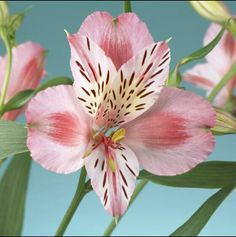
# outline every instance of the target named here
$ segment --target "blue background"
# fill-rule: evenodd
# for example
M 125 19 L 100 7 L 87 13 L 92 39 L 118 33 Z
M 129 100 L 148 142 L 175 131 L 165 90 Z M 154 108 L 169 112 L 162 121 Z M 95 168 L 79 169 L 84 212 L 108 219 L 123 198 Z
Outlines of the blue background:
M 65 28 L 70 32 L 76 32 L 86 16 L 94 11 L 109 11 L 114 17 L 122 12 L 122 1 L 70 2 L 26 2 L 16 1 L 10 3 L 10 8 L 13 13 L 24 10 L 28 5 L 32 7 L 17 35 L 18 43 L 30 40 L 41 43 L 49 52 L 47 59 L 47 66 L 48 78 L 60 75 L 71 76 L 69 64 L 70 52 L 64 31 Z M 114 235 L 168 235 L 187 220 L 193 213 L 212 194 L 217 190 L 172 188 L 149 183 L 140 195 L 115 230 Z M 59 175 L 46 171 L 37 164 L 33 162 L 30 178 L 27 200 L 23 235 L 53 235 L 59 224 L 73 196 L 79 176 L 78 172 L 68 175 Z M 140 2 L 133 2 L 133 10 L 148 26 L 156 41 L 172 37 L 170 44 L 172 51 L 172 67 L 182 57 L 201 47 L 204 34 L 209 24 L 207 20 L 203 19 L 195 13 L 187 2 L 159 2 L 144 1 Z M 105 212 L 94 192 L 90 192 L 83 201 L 66 231 L 66 235 L 101 235 L 112 218 Z M 220 207 L 203 230 L 201 235 L 236 235 L 236 193 L 234 191 Z M 217 138 L 217 145 L 214 152 L 208 160 L 236 160 L 235 151 L 235 136 L 230 136 Z M 236 2 L 226 2 L 232 12 L 236 14 Z M 204 96 L 204 92 L 187 85 L 189 90 L 194 90 Z

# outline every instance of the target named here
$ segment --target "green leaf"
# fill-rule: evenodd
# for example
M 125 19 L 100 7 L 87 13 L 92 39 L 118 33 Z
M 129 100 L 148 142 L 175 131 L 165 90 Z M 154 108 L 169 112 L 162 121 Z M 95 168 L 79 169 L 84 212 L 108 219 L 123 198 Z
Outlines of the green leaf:
M 8 28 L 9 33 L 14 34 L 21 25 L 24 19 L 25 13 L 26 12 L 22 12 L 11 16 L 10 19 L 9 23 Z
M 26 126 L 12 121 L 8 121 L 0 120 L 0 159 L 2 159 L 8 157 L 8 156 L 26 152 L 28 151 L 26 144 L 27 131 Z
M 197 60 L 203 58 L 213 50 L 213 49 L 218 43 L 222 37 L 225 29 L 223 26 L 222 29 L 220 31 L 212 41 L 202 48 L 196 51 L 188 56 L 184 58 L 180 61 L 180 65 L 184 65 L 195 60 Z
M 180 66 L 184 65 L 190 62 L 203 58 L 212 51 L 212 50 L 218 43 L 223 35 L 225 29 L 223 26 L 222 28 L 215 38 L 212 41 L 202 48 L 201 48 L 193 53 L 185 57 L 177 63 L 175 68 L 171 73 L 167 84 L 170 86 L 177 86 L 180 84 L 181 80 L 181 78 L 179 70 Z
M 21 108 L 22 107 L 32 98 L 34 94 L 34 90 L 30 90 L 31 89 L 27 90 L 21 91 L 18 93 L 7 102 L 3 108 L 3 112 L 9 111 Z
M 55 78 L 48 80 L 41 84 L 36 90 L 36 92 L 38 92 L 44 90 L 49 87 L 55 86 L 63 84 L 64 85 L 71 85 L 73 84 L 73 80 L 67 77 L 55 77 Z
M 221 188 L 230 184 L 236 181 L 236 162 L 212 161 L 208 161 L 210 162 L 205 162 L 200 164 L 188 172 L 180 175 L 174 176 L 160 176 L 154 175 L 144 170 L 140 172 L 139 178 L 142 179 L 148 180 L 155 183 L 167 186 L 177 187 L 198 188 L 205 188 L 209 189 L 214 188 Z
M 28 184 L 28 180 L 30 169 L 31 159 L 29 153 L 17 154 L 11 161 L 2 178 L 0 182 L 0 236 L 20 236 L 22 231 L 24 215 L 25 203 L 27 188 Z
M 181 74 L 179 70 L 180 64 L 178 63 L 173 71 L 170 73 L 169 78 L 166 83 L 167 83 L 167 86 L 171 86 L 176 87 L 174 86 L 179 86 L 180 82 L 181 82 L 182 78 Z
M 217 192 L 206 201 L 189 219 L 181 226 L 175 231 L 170 235 L 172 236 L 197 236 L 205 225 L 206 225 L 210 218 L 216 210 L 224 200 L 232 191 L 235 187 L 236 185 L 234 184 L 233 184 L 223 188 Z
M 2 115 L 5 112 L 21 108 L 22 107 L 35 95 L 40 91 L 47 89 L 49 87 L 55 86 L 63 84 L 64 85 L 69 85 L 73 84 L 73 82 L 70 78 L 66 77 L 58 77 L 48 80 L 40 85 L 39 87 L 34 90 L 29 90 L 31 89 L 21 91 L 18 93 L 7 102 L 4 106 L 1 111 Z

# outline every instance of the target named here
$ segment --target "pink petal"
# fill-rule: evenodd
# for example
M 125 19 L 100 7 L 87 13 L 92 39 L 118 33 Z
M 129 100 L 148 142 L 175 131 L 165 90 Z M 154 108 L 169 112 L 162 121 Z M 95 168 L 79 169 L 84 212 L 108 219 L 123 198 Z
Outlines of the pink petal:
M 82 156 L 83 156 L 88 145 L 90 133 L 90 120 L 81 107 L 75 94 L 72 86 L 55 86 L 38 93 L 29 103 L 26 112 L 26 116 L 28 127 L 29 127 L 28 132 L 27 145 L 31 153 L 33 159 L 46 169 L 58 173 L 70 173 L 79 169 L 83 164 Z
M 124 13 L 114 19 L 108 12 L 95 12 L 86 18 L 79 31 L 80 34 L 87 36 L 100 46 L 105 52 L 107 56 L 111 58 L 117 69 L 118 69 L 131 58 L 135 55 L 142 49 L 153 42 L 152 36 L 150 34 L 145 24 L 133 13 Z
M 41 79 L 45 74 L 44 66 L 45 62 L 44 63 L 45 55 L 45 50 L 38 44 L 31 42 L 27 42 L 17 46 L 16 48 L 13 48 L 13 54 L 12 69 L 9 86 L 7 94 L 6 101 L 8 100 L 20 91 L 28 89 L 33 89 L 37 87 Z M 6 55 L 4 58 L 0 58 L 0 88 L 2 87 L 7 61 Z M 21 110 L 17 110 L 15 111 L 9 112 L 4 115 L 4 119 L 11 120 L 15 120 L 18 115 L 23 111 Z
M 85 164 L 88 175 L 90 177 L 92 186 L 94 190 L 100 198 L 101 201 L 105 208 L 109 213 L 115 217 L 122 215 L 126 210 L 135 187 L 135 181 L 137 176 L 139 172 L 139 167 L 137 159 L 134 153 L 125 145 L 121 144 L 123 148 L 113 150 L 114 160 L 116 164 L 116 171 L 113 173 L 107 163 L 107 161 L 104 152 L 104 146 L 99 146 L 90 156 L 85 159 Z
M 222 78 L 221 77 L 217 71 L 211 64 L 207 63 L 203 64 L 199 64 L 188 70 L 184 73 L 183 78 L 190 83 L 206 90 L 207 90 L 208 94 L 212 91 L 215 86 L 219 83 Z M 233 81 L 232 81 L 225 87 L 224 87 L 214 100 L 214 105 L 219 107 L 223 107 L 225 103 L 231 94 L 233 89 Z
M 68 38 L 70 44 L 71 50 L 71 68 L 75 81 L 74 85 L 78 98 L 86 111 L 91 117 L 95 118 L 98 124 L 105 124 L 108 119 L 101 114 L 107 109 L 108 99 L 109 99 L 108 95 L 111 81 L 117 73 L 115 67 L 110 59 L 105 54 L 92 40 L 87 37 L 78 34 L 74 35 L 69 35 Z
M 215 113 L 209 103 L 197 95 L 193 93 L 174 88 L 165 88 L 161 93 L 160 97 L 151 109 L 135 120 L 124 126 L 127 135 L 124 141 L 135 153 L 140 162 L 146 170 L 158 175 L 175 175 L 183 173 L 189 170 L 201 162 L 205 160 L 212 151 L 214 147 L 214 138 L 212 134 L 208 129 L 214 126 L 215 122 Z
M 225 73 L 226 73 L 236 58 L 236 42 L 233 38 L 229 32 L 225 31 L 224 35 L 223 36 L 218 44 L 206 57 L 208 61 L 215 69 L 219 73 L 221 77 L 223 77 Z M 205 45 L 211 41 L 212 41 L 219 32 L 221 28 L 222 27 L 214 23 L 212 24 L 211 24 L 206 33 L 204 40 L 204 45 Z
M 110 96 L 110 104 L 109 115 L 113 126 L 118 126 L 132 120 L 146 111 L 152 106 L 158 97 L 160 92 L 163 87 L 168 76 L 170 59 L 170 51 L 166 42 L 159 42 L 150 45 L 139 52 L 139 53 L 120 68 L 117 78 L 113 81 L 112 88 L 112 92 Z

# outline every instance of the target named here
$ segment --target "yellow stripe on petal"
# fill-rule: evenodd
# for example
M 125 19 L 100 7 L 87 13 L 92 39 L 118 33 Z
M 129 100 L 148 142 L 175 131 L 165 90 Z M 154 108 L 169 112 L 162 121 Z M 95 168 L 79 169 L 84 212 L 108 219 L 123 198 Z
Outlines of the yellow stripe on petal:
M 110 156 L 107 160 L 107 163 L 113 173 L 116 172 L 116 165 L 114 161 Z

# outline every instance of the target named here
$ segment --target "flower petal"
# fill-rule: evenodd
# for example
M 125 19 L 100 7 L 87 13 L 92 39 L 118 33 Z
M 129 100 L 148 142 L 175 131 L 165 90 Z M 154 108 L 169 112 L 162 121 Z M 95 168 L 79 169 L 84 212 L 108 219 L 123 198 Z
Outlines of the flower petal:
M 225 31 L 225 32 L 220 41 L 216 46 L 206 57 L 208 61 L 215 69 L 219 73 L 221 77 L 223 77 L 230 67 L 235 59 L 236 59 L 236 42 L 228 31 Z M 212 23 L 208 29 L 205 35 L 204 41 L 204 45 L 205 45 L 214 39 L 215 37 L 219 32 L 221 28 L 222 27 L 214 23 Z
M 118 78 L 113 80 L 112 91 L 110 98 L 110 103 L 111 103 L 109 111 L 110 121 L 112 122 L 112 126 L 119 126 L 135 118 L 143 113 L 152 106 L 158 97 L 160 92 L 163 87 L 168 76 L 170 59 L 170 51 L 166 42 L 158 42 L 150 45 L 139 52 L 139 54 L 134 57 L 121 67 L 118 73 Z
M 85 164 L 88 175 L 91 179 L 91 183 L 93 188 L 99 197 L 104 207 L 109 213 L 115 217 L 122 215 L 126 210 L 135 187 L 135 180 L 138 175 L 139 171 L 139 167 L 137 159 L 134 153 L 125 145 L 121 143 L 122 147 L 112 151 L 114 156 L 114 161 L 116 165 L 116 169 L 114 173 L 109 166 L 106 158 L 104 152 L 103 146 L 99 146 L 98 148 L 94 150 L 90 156 L 85 159 Z
M 152 108 L 144 114 L 135 120 L 124 126 L 127 135 L 124 141 L 135 153 L 140 162 L 146 170 L 158 175 L 174 175 L 183 173 L 189 170 L 207 158 L 214 148 L 214 138 L 212 134 L 208 129 L 214 126 L 215 122 L 215 113 L 209 103 L 197 95 L 193 93 L 174 88 L 165 88 L 161 93 L 159 98 Z
M 183 76 L 184 80 L 185 80 L 194 85 L 196 85 L 208 91 L 207 95 L 208 94 L 210 94 L 213 89 L 220 81 L 222 79 L 219 74 L 213 67 L 211 64 L 207 63 L 203 64 L 199 64 L 193 67 L 193 68 L 186 71 Z M 231 81 L 227 86 L 223 88 L 214 100 L 214 105 L 220 107 L 222 107 L 225 103 L 229 97 L 233 89 L 233 84 Z
M 11 73 L 10 82 L 7 93 L 6 100 L 8 100 L 20 91 L 28 89 L 33 89 L 37 87 L 40 81 L 45 74 L 44 66 L 45 62 L 45 50 L 38 44 L 31 42 L 26 42 L 19 45 L 15 48 L 13 48 L 13 52 L 12 69 Z M 1 89 L 4 78 L 7 62 L 7 57 L 5 56 L 4 58 L 0 58 L 0 87 Z M 18 115 L 23 111 L 21 110 L 17 110 L 15 111 L 9 112 L 4 115 L 4 119 L 11 120 L 15 120 Z
M 46 169 L 58 173 L 70 173 L 79 169 L 83 164 L 83 160 L 81 159 L 87 147 L 89 141 L 90 123 L 89 117 L 84 112 L 77 99 L 72 86 L 55 86 L 38 93 L 30 102 L 26 111 L 26 116 L 28 127 L 28 132 L 27 145 L 31 153 L 33 159 Z
M 117 74 L 115 67 L 112 62 L 105 54 L 92 40 L 87 37 L 78 34 L 74 35 L 69 35 L 68 38 L 70 44 L 71 50 L 71 69 L 75 80 L 74 84 L 75 90 L 79 100 L 88 114 L 92 117 L 95 118 L 98 124 L 103 124 L 107 119 L 102 116 L 104 111 L 106 111 L 109 97 L 110 84 L 112 79 Z
M 95 12 L 88 16 L 83 23 L 79 31 L 79 33 L 88 37 L 98 44 L 105 52 L 107 56 L 111 58 L 117 69 L 118 69 L 131 58 L 134 56 L 142 49 L 153 42 L 152 36 L 150 34 L 145 24 L 133 13 L 126 13 L 122 14 L 115 19 L 107 12 Z

